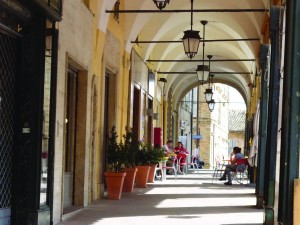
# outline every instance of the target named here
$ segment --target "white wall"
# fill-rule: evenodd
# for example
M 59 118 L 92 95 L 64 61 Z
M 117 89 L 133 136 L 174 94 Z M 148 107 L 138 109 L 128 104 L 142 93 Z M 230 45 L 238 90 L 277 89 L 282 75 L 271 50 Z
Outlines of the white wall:
M 85 5 L 82 0 L 67 0 L 63 2 L 63 13 L 62 20 L 59 24 L 58 62 L 57 73 L 57 90 L 56 113 L 56 127 L 54 167 L 54 185 L 53 208 L 53 221 L 56 225 L 61 219 L 62 214 L 63 184 L 63 172 L 64 164 L 63 160 L 64 140 L 64 136 L 65 95 L 65 83 L 67 64 L 67 54 L 69 56 L 86 70 L 89 71 L 91 67 L 92 55 L 93 15 Z M 86 206 L 88 198 L 88 159 L 89 135 L 90 95 L 91 75 L 88 71 L 88 92 L 87 96 L 88 100 L 87 109 L 87 113 L 86 146 L 85 183 L 84 186 L 85 191 L 84 202 Z
M 211 130 L 213 133 L 213 139 L 211 139 L 211 152 L 210 163 L 212 165 L 214 165 L 214 161 L 217 156 L 221 159 L 223 158 L 221 157 L 227 158 L 228 156 L 228 133 L 229 135 L 228 126 L 228 112 L 229 108 L 227 103 L 228 99 L 228 87 L 227 85 L 219 84 L 214 84 L 215 89 L 214 87 L 213 93 L 214 91 L 213 99 L 214 99 L 216 103 L 214 109 L 212 113 L 212 119 Z M 214 138 L 214 142 L 213 144 L 213 140 Z

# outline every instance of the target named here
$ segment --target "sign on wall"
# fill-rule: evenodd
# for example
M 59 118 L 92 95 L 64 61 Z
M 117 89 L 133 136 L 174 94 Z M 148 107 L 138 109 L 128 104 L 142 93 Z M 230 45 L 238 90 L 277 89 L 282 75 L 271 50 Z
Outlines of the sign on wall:
M 132 64 L 131 67 L 132 81 L 140 85 L 142 89 L 148 91 L 148 68 L 139 55 L 133 50 L 132 53 L 131 59 Z

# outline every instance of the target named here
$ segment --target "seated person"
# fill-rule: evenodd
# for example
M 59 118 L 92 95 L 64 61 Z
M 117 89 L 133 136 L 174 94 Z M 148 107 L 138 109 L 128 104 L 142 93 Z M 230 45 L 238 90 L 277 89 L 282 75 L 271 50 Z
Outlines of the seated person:
M 174 153 L 177 154 L 177 158 L 180 159 L 181 157 L 180 163 L 185 163 L 186 161 L 186 155 L 189 154 L 188 152 L 183 146 L 182 142 L 178 142 L 178 146 L 174 148 Z M 179 172 L 183 170 L 183 164 L 180 168 L 180 171 Z
M 163 146 L 163 147 L 166 157 L 169 153 L 173 153 L 172 148 L 173 148 L 173 144 L 172 140 L 168 140 L 166 144 L 166 145 Z
M 193 156 L 198 159 L 199 157 L 199 149 L 196 147 L 193 151 Z
M 178 146 L 174 148 L 174 153 L 177 154 L 190 154 L 188 152 L 183 146 L 182 142 L 178 142 Z
M 173 153 L 173 142 L 172 140 L 168 140 L 166 144 L 163 147 L 165 155 L 166 156 L 168 156 L 168 155 Z M 173 164 L 174 156 L 169 156 L 169 157 L 167 161 L 166 162 L 166 166 L 172 166 Z M 168 175 L 172 174 L 172 170 L 167 170 L 167 174 L 170 174 Z
M 193 156 L 192 158 L 193 162 L 193 163 L 197 163 L 200 159 L 199 158 L 199 149 L 196 147 L 193 151 L 192 157 Z
M 230 157 L 230 160 L 228 165 L 226 165 L 226 168 L 223 175 L 219 180 L 222 181 L 222 180 L 226 180 L 226 175 L 228 178 L 228 182 L 223 183 L 226 185 L 232 185 L 232 181 L 231 172 L 234 171 L 244 171 L 246 167 L 247 166 L 243 163 L 241 164 L 237 164 L 237 161 L 240 159 L 245 159 L 244 155 L 241 152 L 241 148 L 237 147 L 234 147 Z

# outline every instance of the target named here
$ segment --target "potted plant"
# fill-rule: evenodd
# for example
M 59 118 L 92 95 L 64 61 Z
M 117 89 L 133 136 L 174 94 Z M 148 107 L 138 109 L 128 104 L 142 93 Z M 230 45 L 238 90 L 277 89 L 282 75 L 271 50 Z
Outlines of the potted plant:
M 121 195 L 125 176 L 126 176 L 126 172 L 121 172 L 121 167 L 123 163 L 124 155 L 117 141 L 118 136 L 116 130 L 115 132 L 115 127 L 113 127 L 110 136 L 108 137 L 107 158 L 106 162 L 107 164 L 108 172 L 105 172 L 106 182 L 108 195 L 108 199 L 115 200 L 121 199 Z
M 136 154 L 140 147 L 140 142 L 136 140 L 135 136 L 133 132 L 133 128 L 129 129 L 128 129 L 125 135 L 123 135 L 124 142 L 120 142 L 120 146 L 124 155 L 124 159 L 125 168 L 121 169 L 125 172 L 126 172 L 126 176 L 124 180 L 123 188 L 123 192 L 132 192 L 134 187 L 136 175 L 138 170 L 139 169 L 135 167 L 135 164 Z
M 153 184 L 155 175 L 157 165 L 158 165 L 160 161 L 162 161 L 165 155 L 164 151 L 162 148 L 158 147 L 153 147 L 152 145 L 148 144 L 147 147 L 147 152 L 148 160 L 147 158 L 148 164 L 151 166 L 148 178 L 148 182 Z
M 142 188 L 146 188 L 150 169 L 151 168 L 149 165 L 148 161 L 149 157 L 148 152 L 146 145 L 141 145 L 141 146 L 136 153 L 136 166 L 138 169 L 136 177 L 136 187 Z

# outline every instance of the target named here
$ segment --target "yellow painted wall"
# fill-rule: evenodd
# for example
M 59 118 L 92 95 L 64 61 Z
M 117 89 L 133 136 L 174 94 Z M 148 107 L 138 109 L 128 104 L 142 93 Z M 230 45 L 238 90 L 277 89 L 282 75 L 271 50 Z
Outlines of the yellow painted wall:
M 101 185 L 102 181 L 101 178 L 104 171 L 101 170 L 103 161 L 101 157 L 103 149 L 103 140 L 104 122 L 105 118 L 103 118 L 104 114 L 103 110 L 104 106 L 104 93 L 105 69 L 103 63 L 103 58 L 106 34 L 106 32 L 101 31 L 99 27 L 100 9 L 103 1 L 91 0 L 88 4 L 94 15 L 94 31 L 93 50 L 92 73 L 98 77 L 98 123 L 98 129 L 96 144 L 97 144 L 96 155 L 96 163 L 95 170 L 97 180 L 95 183 L 97 184 L 95 196 L 99 200 L 103 191 Z M 119 40 L 120 48 L 120 56 L 119 75 L 117 79 L 116 95 L 117 101 L 117 112 L 116 125 L 119 138 L 125 132 L 125 128 L 127 124 L 128 98 L 129 74 L 129 64 L 130 54 L 125 51 L 124 40 L 125 22 L 125 14 L 119 14 L 119 22 L 116 21 L 111 13 L 108 20 L 107 30 Z M 120 6 L 121 10 L 124 1 L 122 0 Z M 95 121 L 91 121 L 92 124 Z
M 252 88 L 251 93 L 250 104 L 248 108 L 247 115 L 247 119 L 251 119 L 253 114 L 255 114 L 257 105 L 258 100 L 259 102 L 260 96 L 260 88 L 261 80 L 261 76 L 256 76 L 255 79 L 256 79 L 255 84 L 256 82 L 256 86 Z
M 104 0 L 84 0 L 84 2 L 93 14 L 94 16 L 93 43 L 92 70 L 92 74 L 97 77 L 98 85 L 98 103 L 97 108 L 98 116 L 97 125 L 98 129 L 96 141 L 96 160 L 95 171 L 97 182 L 96 180 L 97 187 L 94 188 L 96 193 L 94 195 L 97 199 L 101 198 L 101 193 L 103 193 L 103 187 L 100 186 L 103 182 L 101 179 L 103 173 L 102 168 L 103 159 L 101 157 L 103 150 L 103 139 L 104 123 L 105 119 L 103 110 L 104 106 L 104 92 L 105 70 L 103 62 L 104 51 L 105 47 L 106 35 L 108 31 L 119 41 L 120 49 L 120 62 L 117 79 L 116 93 L 117 105 L 117 113 L 116 122 L 115 122 L 119 139 L 125 132 L 126 126 L 129 126 L 128 116 L 130 105 L 129 95 L 130 81 L 130 76 L 129 72 L 130 66 L 130 53 L 125 51 L 125 26 L 126 14 L 119 14 L 119 22 L 114 19 L 113 14 L 110 15 L 107 26 L 107 30 L 104 32 L 99 29 L 99 23 L 101 8 Z M 162 127 L 167 119 L 163 120 L 166 115 L 163 111 L 163 106 L 166 106 L 166 101 L 162 104 L 156 104 L 156 101 L 153 101 L 154 105 L 154 108 L 158 108 L 159 115 L 160 117 L 158 121 L 154 121 L 155 126 Z M 141 56 L 142 48 L 135 44 L 133 47 Z M 120 0 L 120 9 L 124 9 L 124 0 Z M 92 124 L 95 121 L 91 121 Z

